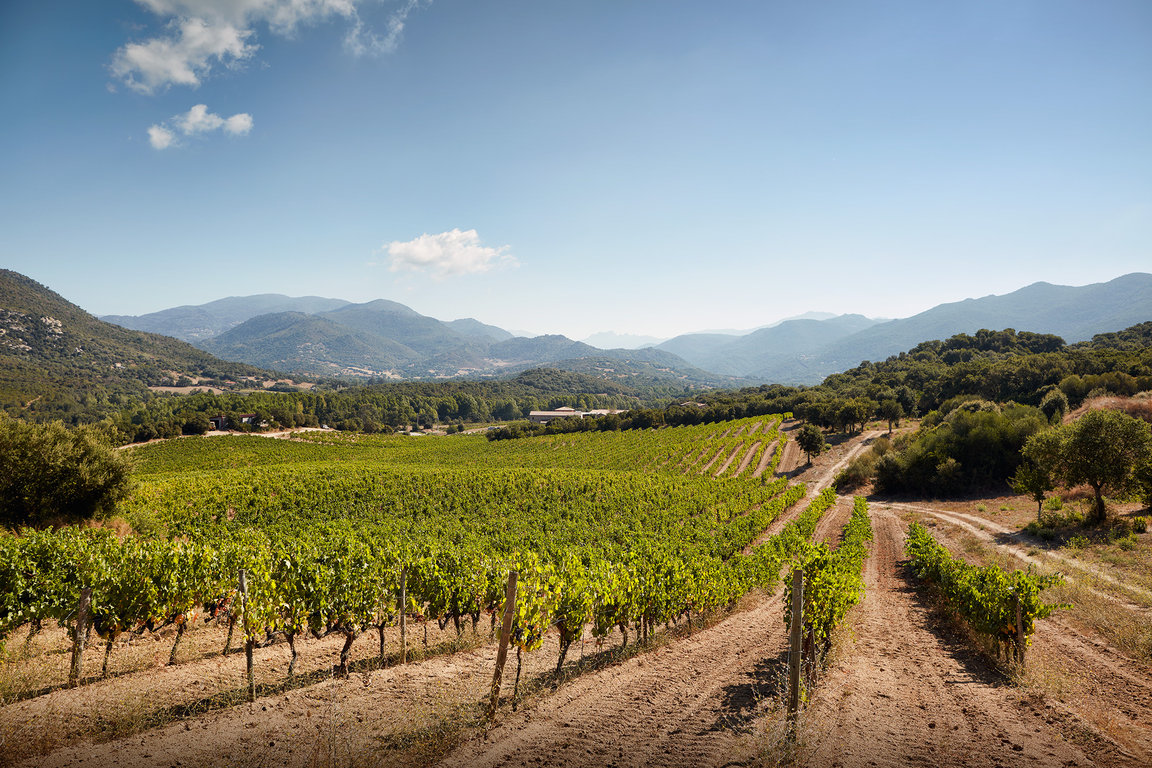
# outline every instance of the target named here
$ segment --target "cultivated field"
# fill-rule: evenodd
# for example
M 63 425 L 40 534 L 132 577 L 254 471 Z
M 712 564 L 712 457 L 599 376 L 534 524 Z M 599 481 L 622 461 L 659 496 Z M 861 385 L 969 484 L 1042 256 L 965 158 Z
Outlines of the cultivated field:
M 479 435 L 420 438 L 311 433 L 289 441 L 232 436 L 177 440 L 137 448 L 140 482 L 116 521 L 98 532 L 46 538 L 4 551 L 37 575 L 20 586 L 43 614 L 40 632 L 25 622 L 9 628 L 0 676 L 0 760 L 6 765 L 566 765 L 1147 765 L 1152 763 L 1148 534 L 1066 545 L 1020 533 L 1033 504 L 1011 497 L 944 504 L 922 500 L 854 502 L 828 490 L 836 473 L 880 431 L 864 431 L 806 465 L 779 416 L 719 424 L 488 442 Z M 1038 621 L 1024 664 L 995 659 L 990 642 L 972 632 L 903 564 L 906 529 L 918 520 L 960 559 L 977 564 L 1065 574 L 1044 600 L 1071 604 Z M 808 599 L 835 608 L 827 663 L 811 681 L 794 731 L 785 716 L 788 592 L 780 586 L 792 563 L 841 575 L 815 584 Z M 486 717 L 507 573 L 515 567 L 521 587 L 499 709 Z M 872 539 L 862 571 L 863 597 L 849 612 L 854 589 L 833 566 L 856 509 L 865 509 Z M 72 644 L 65 610 L 82 583 L 92 585 L 96 629 L 89 635 L 79 686 L 68 686 Z M 123 596 L 146 582 L 162 585 L 147 602 Z M 255 700 L 250 703 L 244 638 L 252 644 Z M 236 588 L 240 569 L 246 570 L 246 612 Z M 401 663 L 400 613 L 405 614 L 405 663 Z

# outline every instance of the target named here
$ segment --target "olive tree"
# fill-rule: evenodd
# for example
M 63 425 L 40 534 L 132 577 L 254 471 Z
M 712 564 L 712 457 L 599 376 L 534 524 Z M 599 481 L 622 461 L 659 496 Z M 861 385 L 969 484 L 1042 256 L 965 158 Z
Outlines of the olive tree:
M 1147 423 L 1118 411 L 1094 409 L 1074 422 L 1058 426 L 1030 438 L 1023 450 L 1024 457 L 1050 473 L 1052 477 L 1069 487 L 1083 483 L 1092 488 L 1095 496 L 1091 520 L 1098 523 L 1106 520 L 1105 493 L 1112 495 L 1132 490 L 1136 482 L 1135 472 L 1152 458 L 1152 430 Z

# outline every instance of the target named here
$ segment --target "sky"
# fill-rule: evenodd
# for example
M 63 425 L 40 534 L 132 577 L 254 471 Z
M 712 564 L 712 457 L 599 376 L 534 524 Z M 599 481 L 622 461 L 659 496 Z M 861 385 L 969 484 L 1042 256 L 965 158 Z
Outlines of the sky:
M 662 337 L 703 329 L 752 328 L 810 310 L 902 318 L 944 302 L 1009 292 L 1039 280 L 1081 286 L 1152 268 L 1152 4 L 1144 0 L 794 0 L 542 2 L 538 0 L 0 0 L 0 266 L 32 277 L 94 314 L 139 314 L 231 296 L 268 293 L 398 301 L 442 320 L 471 317 L 509 329 L 581 338 L 605 330 Z

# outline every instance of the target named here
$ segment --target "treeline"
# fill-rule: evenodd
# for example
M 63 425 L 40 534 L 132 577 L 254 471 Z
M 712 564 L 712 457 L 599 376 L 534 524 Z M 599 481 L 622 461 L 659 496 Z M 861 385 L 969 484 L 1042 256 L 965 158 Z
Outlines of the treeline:
M 586 410 L 599 408 L 630 409 L 651 401 L 653 394 L 578 375 L 538 370 L 525 373 L 512 380 L 490 382 L 378 382 L 367 385 L 292 392 L 204 393 L 176 396 L 159 396 L 126 408 L 106 422 L 121 442 L 136 442 L 185 434 L 202 434 L 210 429 L 209 417 L 223 416 L 232 430 L 248 431 L 325 425 L 336 429 L 374 433 L 406 426 L 425 428 L 435 424 L 518 420 L 526 417 L 530 411 L 569 407 Z
M 897 401 L 907 416 L 928 414 L 956 396 L 969 396 L 1000 403 L 1014 402 L 1038 406 L 1052 388 L 1061 389 L 1073 409 L 1091 394 L 1132 394 L 1152 388 L 1152 321 L 1115 333 L 1098 335 L 1091 341 L 1066 346 L 1058 336 L 1006 330 L 959 334 L 945 340 L 926 341 L 905 352 L 878 363 L 866 361 L 853 369 L 827 377 L 822 384 L 812 387 L 765 386 L 699 396 L 711 409 L 730 408 L 766 412 L 790 412 L 827 428 L 847 429 L 849 413 L 843 407 L 855 397 L 879 405 L 886 401 Z

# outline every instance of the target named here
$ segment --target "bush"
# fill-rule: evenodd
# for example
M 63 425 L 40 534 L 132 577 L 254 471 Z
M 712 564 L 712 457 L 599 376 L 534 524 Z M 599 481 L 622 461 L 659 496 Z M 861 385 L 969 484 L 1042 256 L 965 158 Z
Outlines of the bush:
M 69 431 L 60 421 L 44 425 L 29 424 L 0 414 L 0 519 L 0 526 L 41 526 L 76 521 L 111 512 L 119 500 L 126 496 L 130 486 L 131 465 L 126 455 L 113 449 L 104 434 L 94 427 L 80 427 Z

